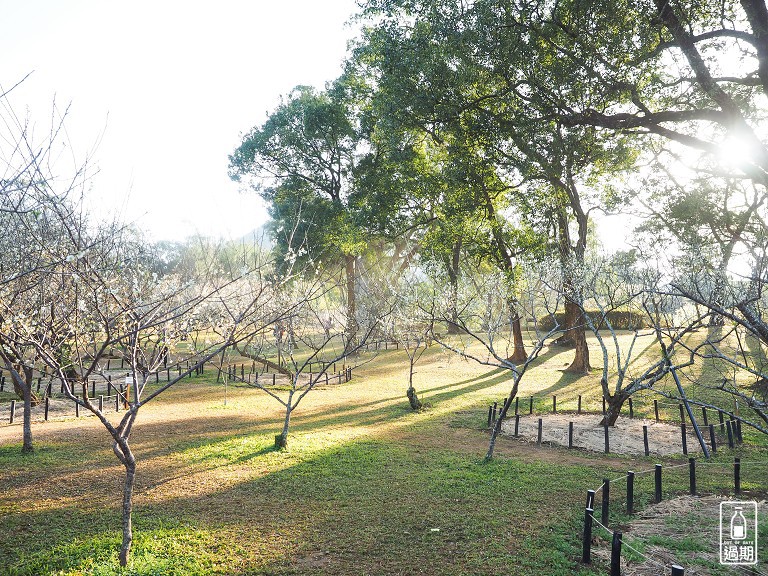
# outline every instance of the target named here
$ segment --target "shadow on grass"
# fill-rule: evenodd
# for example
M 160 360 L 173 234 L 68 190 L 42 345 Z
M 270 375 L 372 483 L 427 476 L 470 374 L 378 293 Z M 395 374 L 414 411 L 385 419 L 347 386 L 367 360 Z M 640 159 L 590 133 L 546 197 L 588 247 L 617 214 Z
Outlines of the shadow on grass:
M 135 512 L 136 545 L 132 575 L 221 574 L 413 574 L 414 566 L 427 575 L 497 573 L 520 555 L 535 557 L 540 574 L 572 574 L 574 552 L 551 536 L 566 540 L 562 518 L 578 508 L 584 487 L 594 475 L 588 468 L 506 460 L 486 464 L 462 454 L 378 441 L 362 441 L 328 449 L 284 469 L 222 489 L 214 487 L 205 495 L 179 495 L 160 504 L 138 505 Z M 112 509 L 87 511 L 68 509 L 9 513 L 0 517 L 0 561 L 9 576 L 82 573 L 103 575 L 126 574 L 115 567 L 119 538 L 118 501 Z M 545 535 L 532 541 L 525 536 L 540 532 Z M 498 501 L 505 502 L 505 514 L 499 514 Z

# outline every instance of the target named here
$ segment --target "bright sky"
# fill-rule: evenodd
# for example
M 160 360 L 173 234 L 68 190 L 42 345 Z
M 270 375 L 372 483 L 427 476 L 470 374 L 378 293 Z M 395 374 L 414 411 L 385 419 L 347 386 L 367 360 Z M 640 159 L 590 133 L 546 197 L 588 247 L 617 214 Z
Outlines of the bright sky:
M 28 109 L 31 120 L 45 127 L 54 98 L 61 109 L 71 104 L 67 127 L 74 154 L 82 159 L 91 154 L 100 171 L 92 180 L 92 200 L 98 212 L 134 222 L 154 239 L 181 239 L 196 232 L 235 239 L 262 224 L 267 215 L 254 193 L 241 194 L 227 176 L 228 156 L 240 142 L 239 135 L 265 120 L 268 114 L 295 85 L 308 84 L 320 87 L 340 74 L 347 41 L 355 35 L 352 27 L 344 25 L 356 11 L 355 0 L 224 0 L 220 1 L 138 0 L 124 4 L 99 0 L 0 0 L 0 87 L 7 89 L 33 70 L 31 77 L 12 93 L 11 101 L 19 114 Z

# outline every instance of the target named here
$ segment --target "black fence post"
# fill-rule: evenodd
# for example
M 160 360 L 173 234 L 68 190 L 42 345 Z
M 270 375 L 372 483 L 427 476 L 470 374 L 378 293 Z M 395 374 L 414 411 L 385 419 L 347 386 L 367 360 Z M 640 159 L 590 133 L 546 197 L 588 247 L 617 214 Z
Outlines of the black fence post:
M 704 426 L 707 427 L 709 426 L 708 419 L 707 407 L 702 407 L 702 411 Z
M 696 463 L 695 458 L 689 458 L 689 490 L 690 494 L 695 496 L 697 491 L 696 482 Z
M 727 435 L 729 448 L 734 448 L 733 429 L 732 431 L 731 421 L 729 420 L 725 422 L 726 426 Z
M 621 558 L 622 538 L 622 533 L 616 530 L 613 534 L 611 549 L 611 553 L 610 576 L 621 576 L 620 562 Z
M 542 442 L 543 423 L 543 419 L 539 417 L 538 421 L 537 440 L 537 445 L 540 446 Z
M 610 453 L 609 432 L 609 427 L 606 423 L 606 425 L 604 425 L 604 444 L 605 454 Z
M 489 428 L 491 427 L 493 411 L 493 406 L 489 405 L 487 420 L 487 427 Z
M 740 458 L 736 457 L 734 461 L 734 490 L 735 495 L 740 495 L 741 491 L 740 463 Z
M 568 442 L 568 446 L 569 448 L 573 448 L 573 439 L 574 425 L 573 421 L 569 421 Z
M 533 413 L 533 404 L 534 400 L 533 396 L 531 396 L 529 402 L 529 415 L 532 415 Z
M 718 414 L 720 427 L 720 432 L 723 433 L 725 432 L 724 415 L 725 414 L 721 411 L 723 410 L 718 410 Z
M 515 423 L 514 436 L 517 437 L 519 436 L 519 429 L 520 415 L 516 413 L 515 418 Z
M 44 420 L 48 422 L 49 414 L 49 407 L 50 397 L 46 396 L 45 400 L 44 413 Z
M 742 428 L 740 419 L 738 419 L 734 422 L 736 422 L 736 439 L 738 443 L 743 443 Z
M 635 474 L 632 470 L 627 473 L 627 514 L 633 514 L 634 510 L 634 482 Z
M 634 417 L 633 402 L 632 398 L 630 398 L 628 399 L 629 407 L 629 413 L 630 419 L 633 419 Z
M 16 404 L 16 400 L 11 400 L 10 409 L 10 411 L 9 424 L 13 424 L 15 415 Z
M 586 508 L 589 508 L 594 509 L 595 494 L 595 490 L 587 490 Z
M 659 504 L 662 500 L 662 464 L 655 464 L 655 491 L 654 502 Z
M 591 564 L 591 550 L 592 528 L 592 523 L 594 510 L 588 507 L 585 510 L 583 537 L 582 564 Z
M 656 399 L 654 399 L 654 407 L 655 419 L 657 423 L 660 421 L 659 415 L 658 400 Z
M 680 420 L 682 424 L 683 423 L 685 422 L 685 412 L 683 404 L 678 404 L 680 416 Z
M 603 481 L 602 493 L 601 506 L 601 523 L 607 527 L 609 521 L 610 487 L 610 481 L 608 478 L 604 478 Z
M 583 396 L 579 395 L 578 396 L 577 412 L 580 416 L 582 409 L 582 397 Z
M 648 430 L 648 426 L 644 424 L 643 429 L 643 430 L 644 452 L 645 456 L 649 456 L 649 451 Z
M 717 450 L 717 443 L 716 438 L 715 427 L 714 423 L 709 425 L 710 437 L 710 441 L 711 445 L 712 453 L 715 454 Z
M 555 395 L 554 394 L 552 398 L 553 400 L 553 413 L 557 413 L 557 396 Z
M 684 568 L 678 565 L 672 565 L 671 568 L 671 575 L 674 576 L 684 576 L 685 573 Z
M 515 400 L 515 415 L 518 416 L 519 414 L 519 397 L 516 397 Z
M 683 454 L 686 455 L 688 454 L 687 441 L 687 436 L 686 425 L 684 421 L 681 425 L 682 446 Z

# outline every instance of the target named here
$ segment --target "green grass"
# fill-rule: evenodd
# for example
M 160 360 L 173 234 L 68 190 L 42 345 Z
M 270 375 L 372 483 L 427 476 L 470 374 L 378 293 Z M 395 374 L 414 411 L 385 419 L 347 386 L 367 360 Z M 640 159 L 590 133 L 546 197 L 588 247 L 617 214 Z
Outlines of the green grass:
M 351 383 L 315 389 L 294 413 L 288 451 L 274 451 L 273 442 L 282 422 L 279 404 L 249 387 L 228 386 L 225 406 L 223 385 L 215 383 L 215 371 L 180 383 L 140 413 L 131 442 L 138 460 L 132 561 L 126 570 L 116 566 L 120 532 L 119 502 L 122 474 L 104 431 L 93 418 L 35 425 L 36 452 L 22 457 L 18 439 L 0 445 L 0 575 L 158 575 L 419 574 L 434 575 L 533 574 L 590 576 L 606 572 L 603 562 L 588 568 L 579 565 L 581 520 L 586 489 L 599 487 L 603 477 L 618 478 L 627 470 L 653 469 L 654 458 L 603 455 L 557 448 L 536 448 L 501 438 L 494 462 L 483 461 L 487 445 L 486 406 L 509 393 L 509 375 L 468 364 L 433 347 L 418 364 L 415 385 L 429 409 L 420 413 L 410 412 L 405 397 L 407 370 L 403 351 L 384 352 L 358 372 Z M 573 352 L 553 348 L 524 380 L 520 396 L 558 394 L 558 406 L 565 411 L 579 394 L 599 398 L 597 374 L 578 378 L 559 371 Z M 766 445 L 753 445 L 749 433 L 744 447 L 718 454 L 709 474 L 700 475 L 699 491 L 727 494 L 734 453 L 744 460 L 768 459 Z M 687 487 L 685 458 L 665 458 L 665 498 Z M 744 497 L 764 495 L 768 488 L 768 465 L 743 468 Z M 619 480 L 612 489 L 612 516 L 617 527 L 625 524 L 623 486 Z M 647 505 L 653 492 L 651 474 L 636 479 L 637 509 Z M 654 543 L 685 552 L 701 545 L 693 539 L 671 538 Z M 551 407 L 551 400 L 539 400 L 538 411 Z

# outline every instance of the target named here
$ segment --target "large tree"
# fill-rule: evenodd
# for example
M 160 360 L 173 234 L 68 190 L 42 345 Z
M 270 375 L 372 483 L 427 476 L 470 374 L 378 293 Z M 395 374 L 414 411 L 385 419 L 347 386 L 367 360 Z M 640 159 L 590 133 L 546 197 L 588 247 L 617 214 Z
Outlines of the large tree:
M 267 200 L 273 223 L 273 233 L 283 260 L 289 265 L 296 261 L 311 262 L 317 267 L 333 265 L 343 268 L 346 280 L 345 286 L 347 338 L 353 340 L 357 331 L 356 310 L 357 257 L 365 250 L 366 237 L 356 225 L 349 207 L 349 199 L 354 181 L 354 174 L 360 153 L 360 132 L 357 125 L 354 106 L 347 87 L 342 78 L 323 92 L 307 86 L 297 86 L 269 116 L 263 124 L 254 128 L 243 137 L 242 142 L 230 157 L 230 176 L 237 181 L 246 181 Z

